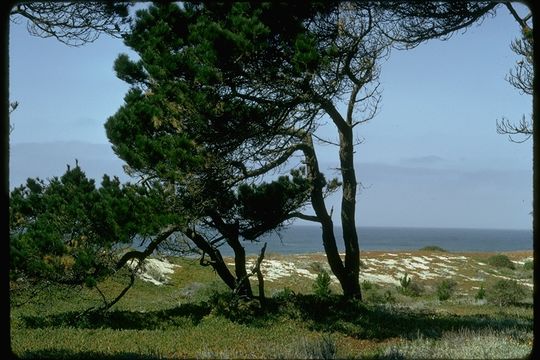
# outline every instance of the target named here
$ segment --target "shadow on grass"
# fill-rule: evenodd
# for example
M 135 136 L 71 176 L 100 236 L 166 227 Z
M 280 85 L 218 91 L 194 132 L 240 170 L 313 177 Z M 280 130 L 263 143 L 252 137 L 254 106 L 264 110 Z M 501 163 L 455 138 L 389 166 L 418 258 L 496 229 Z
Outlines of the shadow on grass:
M 385 339 L 397 337 L 408 339 L 415 339 L 419 337 L 430 338 L 440 338 L 443 332 L 457 329 L 481 330 L 485 329 L 498 330 L 518 330 L 533 331 L 533 320 L 501 314 L 491 315 L 465 315 L 439 314 L 434 312 L 367 304 L 347 301 L 339 298 L 329 299 L 318 299 L 309 295 L 296 296 L 297 303 L 296 307 L 301 310 L 302 320 L 308 323 L 310 328 L 317 331 L 334 332 L 339 332 L 355 338 L 364 339 Z
M 99 311 L 91 311 L 86 313 L 76 312 L 67 312 L 44 317 L 40 316 L 22 316 L 23 323 L 28 328 L 70 327 L 94 329 L 99 328 L 124 329 L 140 330 L 147 329 L 161 329 L 169 327 L 177 327 L 197 325 L 203 317 L 210 313 L 210 309 L 206 306 L 199 304 L 184 304 L 174 308 L 165 310 L 145 312 L 112 310 L 103 312 Z
M 70 350 L 62 349 L 57 350 L 55 349 L 46 349 L 48 350 L 30 351 L 25 352 L 17 357 L 13 356 L 12 359 L 32 359 L 55 360 L 64 360 L 62 359 L 77 360 L 97 359 L 104 360 L 146 360 L 165 359 L 167 358 L 159 355 L 146 355 L 129 352 L 122 352 L 113 355 L 90 351 L 84 352 L 74 352 Z
M 157 329 L 196 326 L 203 317 L 211 313 L 250 327 L 265 328 L 279 321 L 289 319 L 298 322 L 312 330 L 324 332 L 336 332 L 355 338 L 380 340 L 398 337 L 406 339 L 427 338 L 440 338 L 443 332 L 462 329 L 475 330 L 491 329 L 489 330 L 532 331 L 534 322 L 530 319 L 503 314 L 483 315 L 455 315 L 368 304 L 346 300 L 339 296 L 332 296 L 327 298 L 298 294 L 286 298 L 268 299 L 264 310 L 254 306 L 252 301 L 249 305 L 238 303 L 233 306 L 228 303 L 218 302 L 218 307 L 203 302 L 196 304 L 184 304 L 171 309 L 151 312 L 116 311 L 89 313 L 85 315 L 73 312 L 64 313 L 48 317 L 28 316 L 21 318 L 27 328 L 61 327 L 131 329 Z

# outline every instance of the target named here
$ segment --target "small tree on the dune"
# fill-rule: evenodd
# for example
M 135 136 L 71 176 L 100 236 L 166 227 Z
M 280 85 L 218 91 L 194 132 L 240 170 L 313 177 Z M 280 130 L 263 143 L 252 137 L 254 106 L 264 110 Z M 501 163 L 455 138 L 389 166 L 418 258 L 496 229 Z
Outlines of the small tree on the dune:
M 104 177 L 99 188 L 95 184 L 94 180 L 88 179 L 78 164 L 73 169 L 69 168 L 61 177 L 54 177 L 46 182 L 39 179 L 28 179 L 26 183 L 14 189 L 10 195 L 9 217 L 10 233 L 10 277 L 16 286 L 22 282 L 37 287 L 45 287 L 49 284 L 76 286 L 84 285 L 94 287 L 103 279 L 125 266 L 127 258 L 121 256 L 124 248 L 130 247 L 136 238 L 150 242 L 150 252 L 131 252 L 131 258 L 138 258 L 142 260 L 153 251 L 153 243 L 169 236 L 174 232 L 174 228 L 165 228 L 164 225 L 170 223 L 172 214 L 165 214 L 160 210 L 168 200 L 157 186 L 150 189 L 131 184 L 120 184 L 118 178 Z M 132 285 L 136 269 L 131 271 L 131 282 L 128 288 Z M 106 307 L 112 306 L 116 301 L 104 303 Z M 181 213 L 174 220 L 181 223 Z

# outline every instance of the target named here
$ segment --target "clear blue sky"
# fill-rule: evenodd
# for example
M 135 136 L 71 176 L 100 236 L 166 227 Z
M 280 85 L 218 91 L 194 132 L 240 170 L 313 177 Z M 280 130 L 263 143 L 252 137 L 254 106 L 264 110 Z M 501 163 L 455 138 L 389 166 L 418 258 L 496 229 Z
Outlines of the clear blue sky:
M 500 6 L 497 16 L 454 36 L 448 41 L 433 40 L 409 51 L 392 51 L 388 61 L 381 64 L 382 102 L 378 116 L 369 123 L 357 128 L 357 134 L 366 141 L 356 148 L 357 175 L 362 187 L 358 195 L 358 225 L 441 227 L 505 228 L 530 229 L 532 221 L 532 140 L 522 144 L 511 143 L 505 136 L 496 133 L 495 122 L 503 116 L 517 120 L 531 112 L 532 98 L 519 93 L 504 78 L 517 59 L 510 47 L 510 42 L 519 35 L 519 27 L 506 8 Z M 120 52 L 131 53 L 119 40 L 104 36 L 94 43 L 77 48 L 70 48 L 53 39 L 43 39 L 30 36 L 22 22 L 10 26 L 10 100 L 19 102 L 19 107 L 12 115 L 10 178 L 12 188 L 30 176 L 49 177 L 62 174 L 67 163 L 77 158 L 90 177 L 100 178 L 103 173 L 122 175 L 121 161 L 114 157 L 102 125 L 121 105 L 128 86 L 114 76 L 113 61 Z M 337 167 L 337 151 L 331 147 L 320 146 L 319 158 L 325 168 Z M 322 129 L 328 138 L 336 137 L 333 128 Z M 334 217 L 337 222 L 338 198 L 332 198 L 330 202 L 335 206 Z

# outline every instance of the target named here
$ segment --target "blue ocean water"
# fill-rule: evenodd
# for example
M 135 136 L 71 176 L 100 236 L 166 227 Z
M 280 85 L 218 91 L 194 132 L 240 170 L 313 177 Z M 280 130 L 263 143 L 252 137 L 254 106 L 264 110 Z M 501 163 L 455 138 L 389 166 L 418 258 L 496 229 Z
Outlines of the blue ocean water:
M 379 227 L 359 227 L 358 231 L 360 250 L 416 250 L 426 246 L 439 246 L 449 251 L 460 252 L 493 252 L 527 250 L 533 250 L 533 237 L 532 230 L 467 229 L 420 228 Z M 298 254 L 318 252 L 324 252 L 321 237 L 321 229 L 317 226 L 294 225 L 282 230 L 279 234 L 273 233 L 267 235 L 262 238 L 260 243 L 244 243 L 247 254 L 258 254 L 264 242 L 268 242 L 266 253 L 291 254 Z M 340 250 L 345 250 L 340 236 L 341 228 L 335 227 L 335 232 Z M 223 255 L 229 256 L 233 253 L 223 245 L 222 250 Z

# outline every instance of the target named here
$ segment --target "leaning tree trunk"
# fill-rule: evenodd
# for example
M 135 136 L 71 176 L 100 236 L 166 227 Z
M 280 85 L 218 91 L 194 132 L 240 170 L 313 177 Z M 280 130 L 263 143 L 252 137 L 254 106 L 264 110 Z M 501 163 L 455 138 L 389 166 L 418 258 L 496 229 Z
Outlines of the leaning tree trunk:
M 246 268 L 246 256 L 244 248 L 239 241 L 238 232 L 236 232 L 236 235 L 232 237 L 227 239 L 227 243 L 230 245 L 234 252 L 235 256 L 235 264 L 236 286 L 237 290 L 236 291 L 239 295 L 243 295 L 249 297 L 249 298 L 253 297 L 251 286 Z
M 220 253 L 218 249 L 214 248 L 204 237 L 192 229 L 187 229 L 184 233 L 190 238 L 199 249 L 203 251 L 203 256 L 201 259 L 201 265 L 206 266 L 210 265 L 215 270 L 218 275 L 231 290 L 234 290 L 236 287 L 236 280 L 225 263 L 223 258 Z M 206 254 L 210 257 L 210 261 L 204 261 L 204 255 Z
M 305 139 L 305 145 L 302 149 L 305 155 L 308 175 L 312 185 L 311 194 L 311 202 L 318 219 L 322 227 L 322 236 L 323 244 L 329 265 L 333 273 L 337 278 L 342 288 L 345 297 L 349 298 L 362 299 L 359 281 L 359 259 L 358 242 L 354 225 L 354 197 L 351 203 L 350 197 L 346 198 L 348 202 L 342 201 L 342 222 L 344 217 L 347 223 L 343 224 L 344 231 L 345 251 L 345 264 L 342 260 L 337 247 L 333 226 L 333 222 L 326 208 L 324 200 L 324 188 L 326 184 L 323 174 L 320 171 L 311 136 L 307 135 Z M 356 181 L 351 182 L 349 171 L 347 179 L 344 179 L 344 186 L 347 182 L 347 192 L 344 188 L 344 193 L 350 194 L 351 190 L 355 195 Z M 353 209 L 351 218 L 351 205 Z M 354 179 L 354 170 L 352 175 Z
M 251 286 L 246 268 L 246 255 L 245 250 L 239 239 L 239 223 L 231 224 L 225 223 L 221 217 L 217 214 L 212 214 L 211 217 L 218 230 L 225 236 L 227 244 L 233 249 L 235 262 L 235 287 L 233 290 L 237 293 L 251 298 L 253 295 Z

